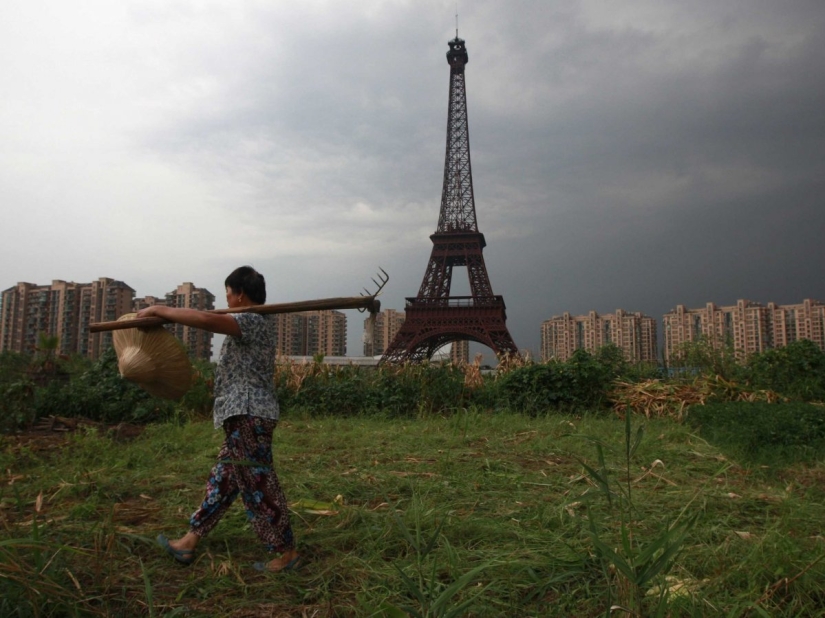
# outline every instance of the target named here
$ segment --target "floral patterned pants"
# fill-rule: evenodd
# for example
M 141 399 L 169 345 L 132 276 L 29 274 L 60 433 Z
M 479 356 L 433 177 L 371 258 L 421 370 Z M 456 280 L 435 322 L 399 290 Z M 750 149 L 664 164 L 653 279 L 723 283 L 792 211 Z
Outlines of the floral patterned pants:
M 273 467 L 272 456 L 272 434 L 278 421 L 251 416 L 234 416 L 227 419 L 223 425 L 226 437 L 207 482 L 205 499 L 200 507 L 190 518 L 191 531 L 201 537 L 206 536 L 215 526 L 235 499 L 240 494 L 253 529 L 270 552 L 283 552 L 295 547 L 286 500 Z

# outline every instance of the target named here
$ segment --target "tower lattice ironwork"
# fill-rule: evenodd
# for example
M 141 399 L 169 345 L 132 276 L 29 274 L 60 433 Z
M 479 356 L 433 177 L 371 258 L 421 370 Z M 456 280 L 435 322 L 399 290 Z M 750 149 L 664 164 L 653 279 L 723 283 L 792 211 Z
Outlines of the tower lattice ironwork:
M 503 297 L 494 295 L 483 257 L 486 242 L 477 225 L 471 169 L 465 79 L 465 69 L 468 59 L 465 41 L 457 37 L 448 43 L 447 61 L 450 66 L 450 80 L 446 148 L 441 206 L 437 230 L 431 237 L 433 248 L 423 280 L 416 297 L 406 299 L 405 322 L 384 354 L 380 362 L 420 361 L 431 358 L 435 352 L 449 342 L 463 340 L 475 341 L 490 347 L 498 356 L 519 354 L 506 325 L 506 315 Z M 466 267 L 471 296 L 450 296 L 453 269 L 456 265 Z

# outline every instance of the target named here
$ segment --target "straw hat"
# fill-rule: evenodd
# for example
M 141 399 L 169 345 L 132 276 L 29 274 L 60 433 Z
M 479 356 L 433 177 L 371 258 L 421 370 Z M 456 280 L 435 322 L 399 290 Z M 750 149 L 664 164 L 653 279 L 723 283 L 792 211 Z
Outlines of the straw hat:
M 112 331 L 113 343 L 118 359 L 119 372 L 122 377 L 135 383 L 154 396 L 169 399 L 178 399 L 190 389 L 193 378 L 193 370 L 183 344 L 162 326 L 146 328 L 131 328 Z M 135 319 L 136 313 L 129 313 L 120 317 L 118 321 Z

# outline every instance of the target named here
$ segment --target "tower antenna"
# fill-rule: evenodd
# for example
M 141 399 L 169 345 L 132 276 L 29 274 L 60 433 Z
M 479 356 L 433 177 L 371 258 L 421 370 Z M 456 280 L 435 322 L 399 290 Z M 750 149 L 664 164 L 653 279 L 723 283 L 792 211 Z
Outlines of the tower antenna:
M 456 16 L 455 14 L 456 20 L 456 39 L 458 39 L 458 15 L 457 2 L 456 4 Z

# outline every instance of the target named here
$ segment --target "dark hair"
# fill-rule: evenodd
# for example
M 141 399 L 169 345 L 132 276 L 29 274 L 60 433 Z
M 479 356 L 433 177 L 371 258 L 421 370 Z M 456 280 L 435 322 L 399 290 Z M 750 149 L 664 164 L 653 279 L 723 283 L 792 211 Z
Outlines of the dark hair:
M 253 303 L 262 304 L 266 301 L 266 290 L 264 277 L 250 266 L 243 266 L 234 270 L 225 280 L 225 286 L 231 289 L 233 293 L 237 294 L 244 293 Z

